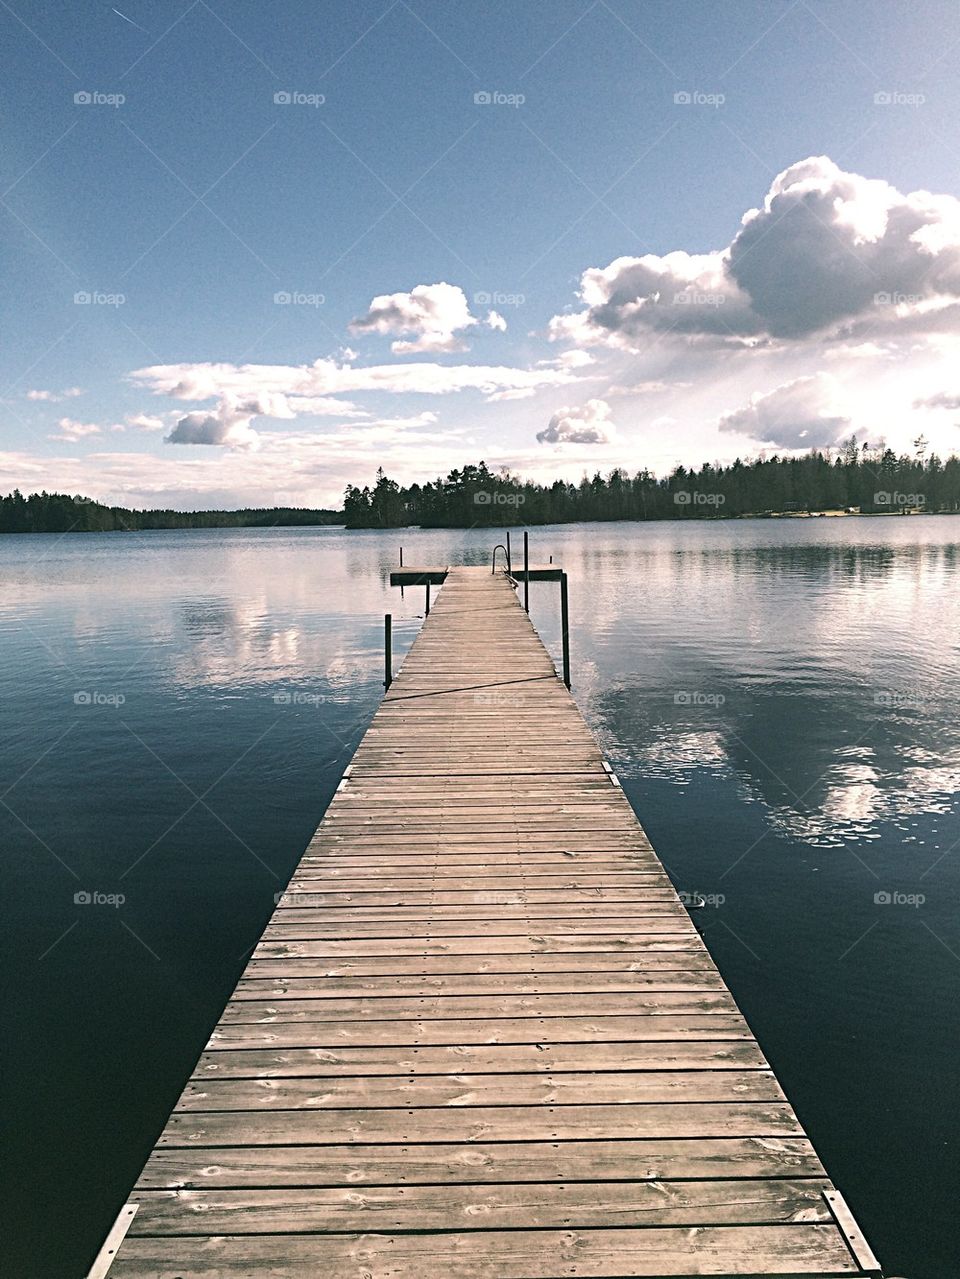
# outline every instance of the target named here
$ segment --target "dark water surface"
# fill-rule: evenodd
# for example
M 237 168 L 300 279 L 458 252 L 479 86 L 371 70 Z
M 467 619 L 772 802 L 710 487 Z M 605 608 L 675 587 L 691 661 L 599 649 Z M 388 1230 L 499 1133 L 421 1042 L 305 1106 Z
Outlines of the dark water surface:
M 925 517 L 535 528 L 534 559 L 552 554 L 570 573 L 574 692 L 679 889 L 708 899 L 695 918 L 796 1109 L 890 1275 L 942 1279 L 960 1274 L 958 1148 L 960 789 L 960 518 Z M 5 1176 L 15 1207 L 10 1279 L 80 1279 L 133 1183 L 382 694 L 382 613 L 393 611 L 398 652 L 415 637 L 423 593 L 383 586 L 402 540 L 406 563 L 487 562 L 492 532 L 372 533 L 315 528 L 0 538 L 0 830 L 3 852 L 5 1102 L 11 1137 Z M 555 652 L 559 635 L 556 584 L 532 586 L 533 617 Z

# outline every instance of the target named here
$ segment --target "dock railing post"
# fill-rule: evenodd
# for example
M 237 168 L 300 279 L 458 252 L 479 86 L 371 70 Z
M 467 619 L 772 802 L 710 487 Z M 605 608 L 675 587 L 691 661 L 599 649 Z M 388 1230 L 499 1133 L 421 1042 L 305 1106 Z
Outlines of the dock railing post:
M 568 584 L 566 571 L 561 571 L 560 576 L 561 618 L 563 681 L 568 690 L 571 688 L 569 630 L 568 603 Z
M 524 611 L 529 614 L 529 555 L 528 532 L 524 530 L 523 538 L 524 550 Z
M 506 532 L 506 546 L 507 568 L 508 574 L 512 574 L 511 543 L 509 528 Z
M 392 614 L 386 613 L 384 617 L 384 688 L 388 690 L 392 682 Z
M 427 580 L 425 588 L 425 616 L 429 616 L 430 612 L 431 593 L 430 588 L 430 581 Z

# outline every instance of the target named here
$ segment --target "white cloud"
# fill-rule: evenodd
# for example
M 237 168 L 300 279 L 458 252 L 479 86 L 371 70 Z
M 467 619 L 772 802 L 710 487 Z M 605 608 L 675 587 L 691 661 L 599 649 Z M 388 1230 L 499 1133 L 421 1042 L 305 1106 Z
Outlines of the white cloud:
M 502 315 L 494 310 L 490 310 L 485 321 L 486 326 L 492 330 L 504 332 L 507 330 L 507 321 Z
M 470 311 L 466 296 L 460 287 L 441 282 L 432 285 L 420 284 L 410 291 L 376 296 L 365 314 L 354 319 L 349 326 L 350 332 L 403 335 L 412 334 L 414 339 L 402 339 L 392 342 L 391 349 L 395 354 L 446 353 L 467 350 L 466 344 L 460 334 L 481 322 Z M 488 327 L 506 329 L 506 323 L 496 312 L 490 311 L 486 323 Z
M 960 393 L 939 392 L 931 396 L 915 400 L 913 405 L 914 409 L 927 409 L 955 411 L 960 409 Z
M 430 411 L 424 411 L 418 414 L 406 417 L 384 418 L 361 422 L 357 424 L 358 429 L 367 430 L 381 428 L 389 428 L 394 430 L 401 431 L 435 425 L 438 421 L 438 415 Z
M 562 369 L 524 369 L 511 367 L 463 364 L 448 365 L 426 362 L 358 367 L 323 358 L 309 365 L 244 365 L 197 363 L 151 366 L 134 371 L 130 376 L 135 383 L 153 392 L 184 401 L 202 401 L 215 397 L 231 396 L 238 399 L 277 393 L 292 397 L 316 397 L 309 411 L 317 412 L 317 404 L 327 397 L 364 391 L 397 393 L 446 394 L 474 388 L 488 394 L 501 389 L 563 385 L 576 379 Z M 356 411 L 354 406 L 335 399 L 327 399 L 330 413 Z
M 342 420 L 370 416 L 351 401 L 337 398 L 339 393 L 364 391 L 403 394 L 446 394 L 475 389 L 490 398 L 502 392 L 514 392 L 517 399 L 533 394 L 539 387 L 563 385 L 577 380 L 569 371 L 557 368 L 526 369 L 480 365 L 442 365 L 430 362 L 360 367 L 323 358 L 308 366 L 210 364 L 206 363 L 154 366 L 133 371 L 130 379 L 153 393 L 196 404 L 216 398 L 216 405 L 193 411 L 180 418 L 167 440 L 172 443 L 209 444 L 245 449 L 254 447 L 257 434 L 250 423 L 257 416 L 288 420 L 303 415 L 339 416 Z M 152 415 L 138 415 L 147 421 Z
M 605 393 L 611 397 L 654 394 L 690 386 L 689 382 L 668 383 L 664 381 L 652 379 L 639 382 L 631 385 L 617 384 L 611 385 Z
M 536 388 L 532 387 L 522 387 L 497 391 L 486 396 L 486 402 L 496 402 L 513 401 L 525 399 L 533 397 L 536 393 Z
M 33 401 L 59 403 L 66 399 L 75 398 L 85 394 L 81 387 L 70 387 L 58 392 L 44 389 L 31 389 L 26 392 L 26 398 Z
M 777 175 L 760 209 L 747 210 L 740 230 L 726 249 L 695 255 L 680 250 L 662 256 L 624 257 L 582 273 L 580 295 L 587 309 L 552 319 L 551 337 L 634 348 L 653 332 L 747 343 L 800 340 L 814 336 L 849 335 L 863 329 L 931 332 L 958 327 L 960 291 L 960 200 L 919 190 L 905 195 L 886 182 L 843 171 L 825 155 L 802 160 Z
M 129 415 L 125 418 L 126 425 L 146 431 L 160 431 L 166 429 L 167 424 L 163 417 L 141 413 L 137 414 Z
M 596 362 L 595 356 L 588 352 L 575 348 L 571 348 L 550 359 L 538 360 L 538 367 L 553 368 L 571 370 L 588 366 Z
M 142 431 L 166 431 L 166 423 L 163 418 L 151 413 L 130 413 L 127 419 L 127 425 L 137 427 Z
M 841 410 L 839 390 L 832 378 L 823 374 L 798 378 L 783 384 L 766 393 L 754 393 L 746 405 L 737 410 L 723 414 L 718 423 L 719 431 L 743 435 L 756 442 L 791 449 L 823 448 L 838 444 L 851 433 L 851 418 Z
M 58 433 L 50 436 L 50 438 L 71 442 L 76 442 L 101 434 L 103 429 L 99 424 L 85 423 L 64 417 L 57 421 Z
M 552 416 L 547 427 L 535 436 L 540 443 L 571 444 L 608 444 L 616 431 L 610 419 L 609 405 L 603 400 L 589 399 L 583 405 L 563 408 Z

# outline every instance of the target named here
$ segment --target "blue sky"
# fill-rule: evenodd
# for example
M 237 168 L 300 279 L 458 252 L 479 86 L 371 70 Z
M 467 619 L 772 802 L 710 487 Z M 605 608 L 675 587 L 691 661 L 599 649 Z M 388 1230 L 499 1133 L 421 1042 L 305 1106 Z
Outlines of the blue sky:
M 423 0 L 372 0 L 314 5 L 289 0 L 47 5 L 15 0 L 0 7 L 4 60 L 2 422 L 0 489 L 60 488 L 128 504 L 215 505 L 336 502 L 347 481 L 367 482 L 381 463 L 399 479 L 423 479 L 479 457 L 547 480 L 620 465 L 632 470 L 837 444 L 851 435 L 907 450 L 921 433 L 943 454 L 960 443 L 956 344 L 960 279 L 959 7 L 931 0 L 908 6 L 870 0 L 746 0 L 730 3 L 559 0 L 459 5 Z

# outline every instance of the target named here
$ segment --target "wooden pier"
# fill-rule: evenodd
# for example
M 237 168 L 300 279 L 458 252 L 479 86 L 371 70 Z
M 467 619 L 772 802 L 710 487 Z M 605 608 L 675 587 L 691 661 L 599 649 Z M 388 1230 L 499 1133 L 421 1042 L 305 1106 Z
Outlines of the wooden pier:
M 478 568 L 450 570 L 419 635 L 382 703 L 91 1274 L 126 1279 L 525 1279 L 649 1276 L 880 1276 L 878 1264 L 832 1184 L 505 575 Z

